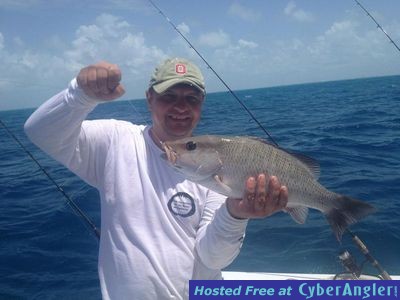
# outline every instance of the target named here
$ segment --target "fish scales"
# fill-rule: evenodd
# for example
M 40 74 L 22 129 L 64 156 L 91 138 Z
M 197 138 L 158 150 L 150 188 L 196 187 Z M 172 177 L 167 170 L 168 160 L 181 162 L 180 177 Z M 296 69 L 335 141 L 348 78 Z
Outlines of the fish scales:
M 290 187 L 290 191 L 295 195 L 302 192 L 305 195 L 313 195 L 323 187 L 318 184 L 316 186 L 314 178 L 311 175 L 310 171 L 304 167 L 302 163 L 297 160 L 293 160 L 291 155 L 270 145 L 249 138 L 235 139 L 222 138 L 221 146 L 216 148 L 221 154 L 221 158 L 223 166 L 222 178 L 231 177 L 227 174 L 234 174 L 235 178 L 230 181 L 244 183 L 249 176 L 255 176 L 261 173 L 266 173 L 277 176 L 283 185 Z M 243 196 L 243 185 L 232 194 L 227 196 L 238 197 Z M 324 195 L 325 189 L 318 194 Z M 292 200 L 291 204 L 297 203 Z M 247 152 L 247 156 L 242 154 Z

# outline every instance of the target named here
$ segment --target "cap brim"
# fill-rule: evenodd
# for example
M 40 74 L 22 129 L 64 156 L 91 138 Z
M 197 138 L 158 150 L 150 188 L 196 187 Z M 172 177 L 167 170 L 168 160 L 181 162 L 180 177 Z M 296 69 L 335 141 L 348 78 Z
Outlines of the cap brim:
M 205 94 L 205 89 L 197 83 L 189 79 L 185 78 L 186 79 L 179 78 L 175 78 L 173 79 L 167 80 L 153 85 L 152 88 L 159 94 L 164 92 L 171 87 L 178 84 L 186 84 L 190 86 L 194 87 L 204 94 Z

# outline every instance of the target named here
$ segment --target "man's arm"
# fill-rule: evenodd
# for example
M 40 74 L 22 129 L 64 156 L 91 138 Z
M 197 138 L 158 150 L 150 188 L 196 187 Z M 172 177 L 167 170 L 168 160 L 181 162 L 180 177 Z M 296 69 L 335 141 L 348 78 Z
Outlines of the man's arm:
M 83 122 L 87 115 L 101 101 L 108 100 L 112 100 L 122 95 L 124 91 L 119 82 L 121 75 L 118 67 L 102 61 L 101 63 L 84 68 L 80 72 L 77 78 L 72 81 L 67 89 L 54 96 L 38 108 L 30 117 L 26 122 L 24 128 L 27 135 L 31 140 L 34 143 L 44 151 L 71 169 L 75 171 L 79 170 L 82 176 L 90 183 L 94 186 L 94 175 L 87 176 L 83 175 L 85 167 L 88 167 L 90 163 L 88 158 L 92 150 L 93 144 L 90 140 L 94 138 L 92 132 L 101 132 L 101 125 L 93 122 L 87 122 L 83 127 Z
M 288 192 L 286 187 L 281 185 L 278 179 L 274 176 L 268 177 L 261 173 L 257 178 L 250 177 L 246 182 L 246 188 L 242 199 L 227 199 L 225 203 L 218 209 L 214 211 L 217 202 L 213 199 L 215 195 L 208 199 L 204 210 L 202 223 L 198 232 L 196 247 L 197 254 L 205 265 L 211 269 L 222 269 L 230 264 L 236 257 L 239 254 L 248 221 L 251 218 L 260 218 L 269 216 L 285 208 L 288 200 Z

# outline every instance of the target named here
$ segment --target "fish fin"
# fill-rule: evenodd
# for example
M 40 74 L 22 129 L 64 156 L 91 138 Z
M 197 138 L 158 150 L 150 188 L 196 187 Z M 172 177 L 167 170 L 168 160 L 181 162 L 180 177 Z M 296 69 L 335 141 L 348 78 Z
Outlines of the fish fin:
M 290 215 L 294 220 L 295 221 L 300 224 L 304 224 L 307 218 L 308 214 L 308 207 L 304 206 L 298 206 L 294 207 L 287 207 L 283 210 L 285 211 L 290 214 Z
M 368 215 L 376 211 L 376 209 L 371 205 L 367 203 L 342 195 L 338 195 L 335 203 L 337 204 L 335 208 L 330 209 L 329 211 L 325 213 L 327 219 L 339 243 L 344 232 L 348 226 L 355 223 L 359 220 Z
M 312 158 L 306 155 L 299 153 L 289 151 L 285 151 L 296 158 L 305 165 L 310 172 L 312 176 L 316 179 L 318 179 L 320 175 L 320 166 L 319 162 Z
M 224 183 L 223 184 L 222 178 L 218 175 L 217 174 L 213 176 L 214 180 L 217 182 L 219 186 L 223 188 L 226 192 L 230 194 L 232 191 L 232 190 L 229 186 Z
M 280 147 L 277 147 L 277 145 L 268 140 L 267 140 L 264 138 L 257 137 L 251 136 L 244 136 L 247 137 L 249 139 L 256 141 L 272 146 L 276 148 L 281 149 Z

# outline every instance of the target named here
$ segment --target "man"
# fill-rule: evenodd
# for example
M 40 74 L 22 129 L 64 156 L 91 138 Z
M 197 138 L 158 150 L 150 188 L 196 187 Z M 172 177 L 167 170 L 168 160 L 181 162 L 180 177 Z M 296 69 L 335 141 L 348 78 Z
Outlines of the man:
M 25 124 L 25 131 L 33 142 L 84 180 L 99 190 L 101 201 L 101 234 L 99 254 L 99 274 L 103 299 L 183 299 L 188 297 L 188 280 L 193 279 L 221 279 L 221 269 L 229 265 L 238 254 L 249 218 L 266 217 L 284 208 L 287 203 L 287 188 L 280 185 L 276 177 L 267 178 L 262 174 L 256 178 L 250 177 L 244 185 L 244 199 L 229 199 L 187 180 L 175 171 L 161 158 L 163 141 L 191 136 L 193 130 L 199 121 L 205 92 L 203 76 L 197 66 L 186 59 L 168 59 L 156 69 L 151 79 L 146 95 L 153 122 L 152 126 L 135 125 L 128 122 L 112 120 L 85 121 L 86 116 L 99 102 L 115 100 L 124 94 L 124 89 L 120 82 L 122 74 L 116 65 L 103 62 L 83 68 L 67 89 L 54 96 L 35 111 Z

